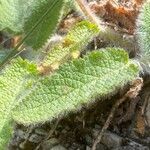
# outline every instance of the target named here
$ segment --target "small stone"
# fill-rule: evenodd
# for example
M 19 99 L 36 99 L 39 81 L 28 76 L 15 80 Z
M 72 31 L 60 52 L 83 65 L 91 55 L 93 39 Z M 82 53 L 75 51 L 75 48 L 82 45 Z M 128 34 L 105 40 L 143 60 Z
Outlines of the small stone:
M 93 141 L 92 137 L 91 136 L 87 134 L 86 136 L 85 134 L 86 143 L 89 145 L 91 145 Z
M 66 134 L 67 132 L 66 128 L 65 130 L 64 128 L 61 132 L 62 134 Z
M 86 146 L 86 150 L 90 150 L 92 149 L 88 146 Z
M 101 129 L 101 126 L 97 124 L 95 124 L 95 129 Z
M 115 134 L 108 131 L 106 132 L 105 132 L 101 141 L 101 143 L 105 145 L 110 149 L 114 148 L 119 147 L 123 144 L 122 143 L 123 138 Z M 97 133 L 98 135 L 99 130 L 94 130 L 94 137 L 97 137 Z
M 107 150 L 107 147 L 102 144 L 98 143 L 96 147 L 96 150 Z M 86 146 L 86 150 L 90 150 L 92 149 L 88 146 Z
M 123 147 L 112 149 L 113 150 L 149 150 L 148 146 L 147 148 L 145 147 L 135 147 L 137 148 L 130 146 L 123 146 Z
M 111 150 L 149 150 L 149 147 L 143 145 L 129 139 L 125 139 L 128 141 L 126 141 L 126 145 L 124 146 L 117 147 Z
M 96 150 L 108 150 L 108 148 L 104 145 L 100 143 L 98 143 L 96 147 Z
M 40 128 L 36 128 L 38 129 L 35 129 L 35 133 L 39 135 L 46 136 L 47 134 L 48 133 L 44 130 Z
M 56 145 L 58 146 L 55 146 L 52 148 L 48 150 L 68 150 L 66 148 L 60 145 Z
M 27 134 L 23 131 L 19 129 L 17 129 L 15 135 L 16 133 L 16 136 L 21 138 L 22 139 L 26 139 L 27 138 Z
M 25 143 L 23 142 L 19 144 L 19 148 L 21 149 L 25 149 Z
M 42 146 L 41 144 L 43 150 L 49 150 L 53 147 L 59 144 L 59 143 L 58 139 L 54 138 L 52 138 L 48 140 L 43 142 Z
M 101 142 L 109 148 L 118 147 L 122 145 L 122 137 L 119 136 L 110 132 L 106 132 L 103 137 Z
M 41 140 L 42 142 L 43 136 L 40 136 L 36 134 L 32 134 L 29 139 L 29 141 L 35 143 L 39 143 Z

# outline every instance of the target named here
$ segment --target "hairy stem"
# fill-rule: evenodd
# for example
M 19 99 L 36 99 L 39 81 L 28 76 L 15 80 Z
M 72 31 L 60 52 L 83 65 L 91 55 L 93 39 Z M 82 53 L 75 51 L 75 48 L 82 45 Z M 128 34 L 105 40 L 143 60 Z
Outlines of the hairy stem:
M 86 17 L 88 17 L 89 20 L 97 25 L 98 25 L 99 28 L 100 26 L 100 20 L 96 18 L 96 17 L 92 12 L 89 7 L 87 2 L 84 0 L 76 0 L 77 3 L 82 11 Z
M 93 14 L 89 6 L 88 7 L 88 3 L 84 0 L 76 0 L 76 1 L 83 13 L 89 20 L 97 25 L 100 29 L 99 38 L 103 40 L 103 41 L 108 43 L 110 47 L 111 46 L 121 47 L 123 48 L 129 51 L 129 52 L 133 52 L 138 51 L 138 47 L 135 43 L 135 39 L 131 39 L 133 40 L 126 38 L 126 40 L 123 36 L 123 34 L 117 32 L 106 25 L 106 23 L 105 23 L 95 16 L 94 12 Z M 129 37 L 128 34 L 127 37 Z

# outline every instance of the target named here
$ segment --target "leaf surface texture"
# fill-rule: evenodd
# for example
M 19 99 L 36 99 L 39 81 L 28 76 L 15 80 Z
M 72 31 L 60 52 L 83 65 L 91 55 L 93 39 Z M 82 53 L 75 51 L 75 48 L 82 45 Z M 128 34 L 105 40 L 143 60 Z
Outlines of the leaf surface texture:
M 28 45 L 34 48 L 35 49 L 41 48 L 46 42 L 49 37 L 53 34 L 59 22 L 62 15 L 64 0 L 44 0 L 40 1 L 35 1 L 36 3 L 34 8 L 31 14 L 25 23 L 24 32 L 25 30 L 25 35 L 26 35 L 31 32 L 31 33 L 25 41 L 27 45 Z M 31 29 L 35 29 L 31 31 Z
M 76 24 L 69 32 L 65 37 L 62 42 L 54 46 L 50 51 L 46 57 L 43 63 L 45 66 L 49 66 L 56 63 L 60 63 L 60 64 L 64 62 L 71 57 L 72 53 L 75 52 L 81 52 L 83 50 L 84 46 L 88 44 L 99 32 L 99 30 L 97 26 L 93 24 L 88 21 L 81 21 L 81 22 Z
M 11 122 L 10 124 L 11 116 L 11 112 L 12 110 L 16 105 L 19 101 L 17 101 L 17 98 L 23 94 L 25 93 L 23 91 L 28 89 L 32 85 L 32 81 L 33 79 L 33 82 L 36 77 L 36 67 L 28 62 L 21 59 L 22 58 L 16 58 L 18 59 L 14 60 L 4 69 L 3 70 L 0 75 L 0 118 L 0 148 L 3 147 L 4 143 L 7 143 L 8 138 L 9 140 L 9 135 L 11 135 L 11 132 L 9 132 L 12 126 Z
M 138 68 L 136 64 L 129 60 L 128 55 L 124 50 L 115 49 L 111 48 L 107 48 L 106 50 L 94 51 L 90 54 L 82 58 L 66 64 L 61 66 L 57 72 L 50 76 L 45 78 L 38 82 L 36 87 L 32 91 L 32 92 L 23 99 L 19 106 L 16 107 L 13 112 L 13 118 L 18 122 L 25 124 L 35 123 L 42 122 L 56 118 L 74 110 L 80 109 L 83 104 L 93 103 L 96 97 L 101 97 L 106 96 L 114 92 L 129 81 L 133 80 L 137 76 L 138 72 Z
M 33 5 L 33 1 L 36 1 L 34 0 L 0 0 L 0 30 L 5 29 L 5 28 L 10 30 L 14 32 L 21 32 L 23 31 L 23 27 L 25 22 L 25 18 L 26 18 L 30 15 Z

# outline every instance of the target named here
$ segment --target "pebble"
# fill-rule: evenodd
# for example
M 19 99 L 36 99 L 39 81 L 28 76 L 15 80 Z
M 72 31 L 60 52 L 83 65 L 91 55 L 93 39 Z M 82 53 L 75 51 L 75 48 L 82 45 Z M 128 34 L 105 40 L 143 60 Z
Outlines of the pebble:
M 111 132 L 107 131 L 108 132 L 105 132 L 101 141 L 101 143 L 105 145 L 110 149 L 117 148 L 115 147 L 119 147 L 123 144 L 122 143 L 123 138 Z M 97 137 L 97 135 L 99 131 L 100 130 L 94 130 L 96 129 L 93 130 L 94 132 L 93 131 L 94 137 Z
M 44 129 L 40 128 L 36 128 L 35 131 L 36 134 L 44 136 L 47 136 L 48 132 L 47 133 Z
M 48 149 L 51 150 L 68 150 L 66 148 L 61 145 L 57 145 L 57 146 L 52 147 L 54 148 Z
M 123 147 L 112 149 L 113 150 L 150 150 L 148 147 L 137 147 L 127 146 L 123 146 Z
M 43 144 L 41 146 L 43 150 L 49 150 L 55 146 L 59 144 L 59 143 L 58 139 L 54 138 L 52 138 L 48 140 L 43 142 Z
M 88 146 L 86 146 L 86 150 L 90 150 L 92 149 Z
M 29 138 L 29 141 L 35 143 L 39 143 L 41 140 L 42 142 L 43 136 L 40 136 L 36 134 L 32 134 Z
M 92 137 L 90 135 L 86 134 L 85 136 L 86 142 L 88 145 L 91 145 L 93 141 Z
M 97 144 L 96 150 L 108 150 L 108 148 L 102 144 L 98 143 L 100 144 Z M 91 150 L 91 147 L 87 146 L 86 145 L 86 150 Z
M 99 129 L 97 130 L 101 129 L 101 126 L 97 124 L 95 124 L 95 129 Z
M 17 137 L 20 137 L 22 139 L 26 139 L 27 138 L 27 134 L 23 131 L 21 129 L 17 129 L 15 133 Z
M 123 139 L 126 140 L 125 144 L 126 142 L 126 146 L 123 146 L 117 147 L 111 150 L 150 150 L 149 147 L 145 146 L 143 146 L 143 145 L 131 140 L 126 138 L 127 139 Z

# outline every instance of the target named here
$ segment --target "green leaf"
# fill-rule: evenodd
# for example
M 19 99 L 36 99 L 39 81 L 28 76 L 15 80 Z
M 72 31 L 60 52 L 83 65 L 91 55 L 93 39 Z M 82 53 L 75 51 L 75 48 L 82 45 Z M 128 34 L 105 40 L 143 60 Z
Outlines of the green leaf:
M 62 0 L 44 0 L 40 1 L 35 1 L 35 6 L 30 16 L 28 17 L 24 27 L 25 35 L 29 34 L 31 32 L 31 33 L 26 40 L 25 39 L 26 44 L 34 48 L 35 49 L 41 48 L 45 43 L 48 38 L 53 34 L 55 29 L 56 29 L 57 25 L 58 24 L 62 14 L 64 1 Z M 31 31 L 31 29 L 33 29 L 32 32 Z
M 1 0 L 0 3 L 0 30 L 7 29 L 16 33 L 24 33 L 25 40 L 26 44 L 34 48 L 35 49 L 41 48 L 45 43 L 48 38 L 53 34 L 59 22 L 63 12 L 63 8 L 64 0 L 39 0 L 41 1 L 33 0 Z
M 13 133 L 13 126 L 12 121 L 8 120 L 9 121 L 6 121 L 3 127 L 0 131 L 0 150 L 6 150 L 6 148 Z
M 33 123 L 44 122 L 63 115 L 66 113 L 80 109 L 83 104 L 93 103 L 95 98 L 100 97 L 107 96 L 114 93 L 117 89 L 121 87 L 129 81 L 133 80 L 138 74 L 138 69 L 137 65 L 128 58 L 128 54 L 123 50 L 112 48 L 108 48 L 105 50 L 103 49 L 99 51 L 94 51 L 90 54 L 86 56 L 82 59 L 78 59 L 66 64 L 61 66 L 59 70 L 52 75 L 43 79 L 37 83 L 36 87 L 32 91 L 29 95 L 21 99 L 21 103 L 15 108 L 12 114 L 14 119 L 18 122 L 25 124 L 29 124 Z
M 74 11 L 82 13 L 82 12 L 80 8 L 75 0 L 63 0 L 65 1 L 64 8 L 65 6 L 63 13 L 64 17 L 65 16 L 71 11 L 74 10 Z
M 142 61 L 145 63 L 149 63 L 150 65 L 150 2 L 148 1 L 145 3 L 144 4 L 141 10 L 141 11 L 137 20 L 137 31 L 138 41 L 140 48 L 142 57 Z
M 23 31 L 24 21 L 25 23 L 25 18 L 28 17 L 32 9 L 33 3 L 34 0 L 1 0 L 0 3 L 0 30 L 7 28 L 14 32 L 21 32 Z
M 63 40 L 62 42 L 56 45 L 51 49 L 49 53 L 46 57 L 43 63 L 44 66 L 50 66 L 56 63 L 62 64 L 64 62 L 73 55 L 74 52 L 81 52 L 85 46 L 86 45 L 99 33 L 99 28 L 95 25 L 87 21 L 83 21 L 81 22 L 76 24 L 69 32 Z
M 5 133 L 4 135 L 2 134 L 1 133 L 4 133 L 4 129 L 8 127 L 9 129 L 9 125 L 8 121 L 11 120 L 11 116 L 10 114 L 12 110 L 19 101 L 16 100 L 21 96 L 27 94 L 23 91 L 27 91 L 27 89 L 29 89 L 33 83 L 34 80 L 35 82 L 37 72 L 36 70 L 36 66 L 20 58 L 17 59 L 12 61 L 1 73 L 0 78 L 0 147 L 5 142 L 3 136 L 5 136 Z M 7 131 L 5 131 L 7 137 Z M 2 139 L 3 137 L 3 141 Z

